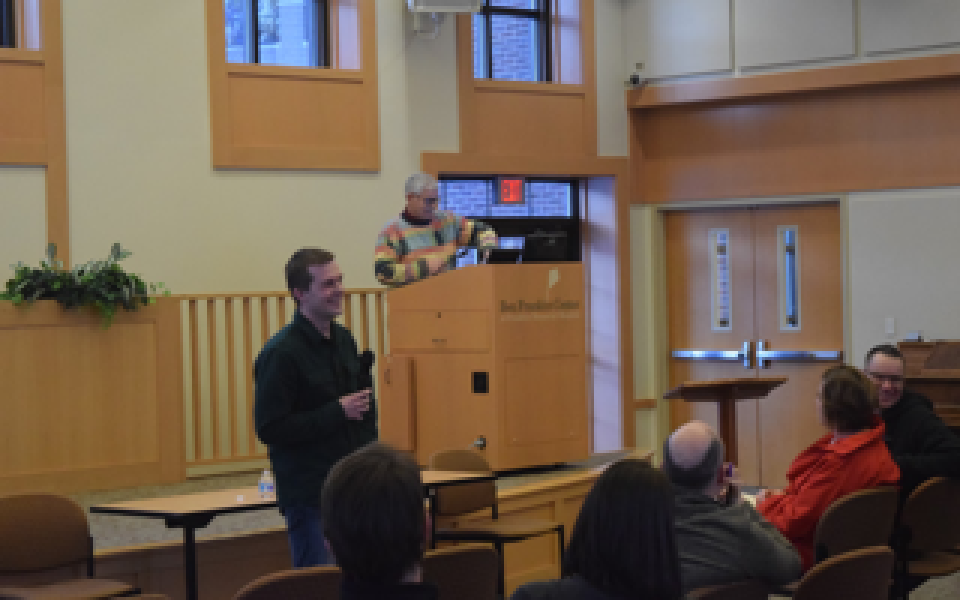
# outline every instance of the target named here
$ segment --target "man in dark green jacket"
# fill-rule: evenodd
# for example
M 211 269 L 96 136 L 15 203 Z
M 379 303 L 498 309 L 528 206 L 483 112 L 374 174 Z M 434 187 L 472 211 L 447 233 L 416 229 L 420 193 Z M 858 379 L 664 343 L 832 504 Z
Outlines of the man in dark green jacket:
M 255 398 L 254 417 L 257 436 L 267 446 L 275 478 L 279 505 L 286 521 L 294 568 L 331 563 L 323 538 L 319 514 L 320 492 L 329 469 L 340 459 L 375 439 L 377 418 L 371 387 L 370 364 L 358 355 L 355 341 L 350 332 L 334 320 L 342 313 L 344 295 L 342 275 L 332 253 L 314 248 L 297 250 L 287 263 L 285 271 L 288 287 L 297 307 L 293 320 L 266 343 L 254 363 Z
M 873 348 L 866 354 L 865 369 L 867 375 L 877 387 L 881 419 L 885 422 L 885 441 L 889 451 L 901 471 L 900 489 L 905 496 L 926 479 L 937 476 L 960 478 L 960 440 L 934 412 L 930 400 L 922 395 L 904 389 L 904 358 L 896 346 L 885 344 Z

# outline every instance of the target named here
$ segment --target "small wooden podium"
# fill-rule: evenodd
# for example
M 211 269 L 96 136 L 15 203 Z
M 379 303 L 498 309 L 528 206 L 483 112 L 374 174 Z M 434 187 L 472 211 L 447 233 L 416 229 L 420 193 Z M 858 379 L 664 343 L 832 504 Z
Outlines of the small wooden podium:
M 718 406 L 720 435 L 725 444 L 727 462 L 737 464 L 737 437 L 735 403 L 740 400 L 759 399 L 765 397 L 774 389 L 786 382 L 788 378 L 739 378 L 708 381 L 685 382 L 664 394 L 664 399 L 680 399 L 690 402 L 715 402 Z

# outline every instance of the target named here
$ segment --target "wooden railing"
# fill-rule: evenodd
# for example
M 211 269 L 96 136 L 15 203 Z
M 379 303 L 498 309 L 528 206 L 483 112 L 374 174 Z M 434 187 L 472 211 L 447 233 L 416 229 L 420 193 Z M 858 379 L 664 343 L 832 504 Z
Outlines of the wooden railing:
M 256 438 L 253 427 L 253 362 L 263 344 L 292 318 L 295 308 L 292 298 L 285 292 L 174 295 L 181 303 L 181 326 L 183 343 L 184 405 L 187 475 L 253 468 L 266 457 L 266 449 Z M 381 357 L 385 350 L 386 288 L 347 290 L 341 322 L 354 334 L 360 350 L 369 349 Z

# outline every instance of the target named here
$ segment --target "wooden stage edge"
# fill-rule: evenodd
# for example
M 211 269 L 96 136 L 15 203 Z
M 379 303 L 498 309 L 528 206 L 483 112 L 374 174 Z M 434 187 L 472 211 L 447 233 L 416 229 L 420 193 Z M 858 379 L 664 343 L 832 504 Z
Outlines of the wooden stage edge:
M 229 600 L 245 584 L 262 575 L 290 568 L 290 562 L 285 529 L 275 528 L 201 538 L 197 543 L 199 597 L 205 600 Z M 633 450 L 609 455 L 609 461 L 597 456 L 599 465 L 517 477 L 517 485 L 502 482 L 498 491 L 500 515 L 534 516 L 562 521 L 569 536 L 584 498 L 598 475 L 606 465 L 623 456 L 649 458 L 653 453 L 647 450 Z M 97 552 L 97 576 L 123 580 L 139 587 L 145 593 L 163 593 L 175 600 L 184 598 L 183 550 L 181 542 L 161 542 L 102 550 Z M 559 575 L 559 558 L 555 536 L 548 535 L 506 546 L 505 557 L 507 595 L 520 584 L 529 581 L 554 578 Z M 443 525 L 469 521 L 468 515 L 454 520 L 440 520 Z M 29 580 L 0 577 L 0 585 Z

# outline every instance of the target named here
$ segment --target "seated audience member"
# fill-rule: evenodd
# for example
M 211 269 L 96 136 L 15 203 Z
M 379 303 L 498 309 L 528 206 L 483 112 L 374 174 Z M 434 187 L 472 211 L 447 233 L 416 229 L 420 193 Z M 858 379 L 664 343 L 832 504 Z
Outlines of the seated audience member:
M 674 537 L 671 487 L 663 473 L 641 460 L 627 459 L 613 464 L 601 474 L 583 502 L 562 562 L 562 579 L 525 584 L 515 591 L 510 600 L 570 599 L 585 600 L 645 599 L 656 600 L 674 600 L 681 597 L 680 573 Z
M 426 545 L 427 527 L 419 469 L 411 458 L 386 445 L 374 442 L 341 459 L 330 471 L 322 488 L 320 506 L 324 534 L 330 549 L 343 574 L 342 600 L 389 599 L 434 600 L 439 596 L 435 586 L 421 582 L 421 562 Z
M 814 564 L 813 535 L 820 516 L 833 501 L 860 489 L 898 484 L 900 473 L 883 441 L 884 425 L 876 415 L 876 401 L 872 385 L 865 375 L 857 369 L 845 365 L 830 368 L 824 372 L 817 398 L 821 422 L 830 431 L 803 451 L 792 463 L 787 473 L 788 485 L 784 491 L 762 493 L 759 497 L 758 511 L 778 528 L 799 550 L 805 571 Z
M 884 440 L 890 452 L 901 471 L 901 488 L 906 495 L 925 480 L 937 476 L 960 477 L 960 440 L 933 411 L 931 401 L 924 396 L 904 389 L 904 359 L 898 348 L 892 345 L 880 345 L 871 349 L 865 357 L 865 372 L 877 388 L 881 416 L 885 426 Z
M 800 577 L 801 567 L 799 554 L 792 544 L 748 503 L 740 499 L 738 489 L 730 485 L 723 463 L 724 446 L 717 433 L 706 423 L 694 421 L 681 426 L 665 441 L 663 469 L 674 487 L 676 536 L 680 559 L 681 577 L 684 593 L 697 588 L 751 579 L 756 579 L 772 585 L 786 584 Z

